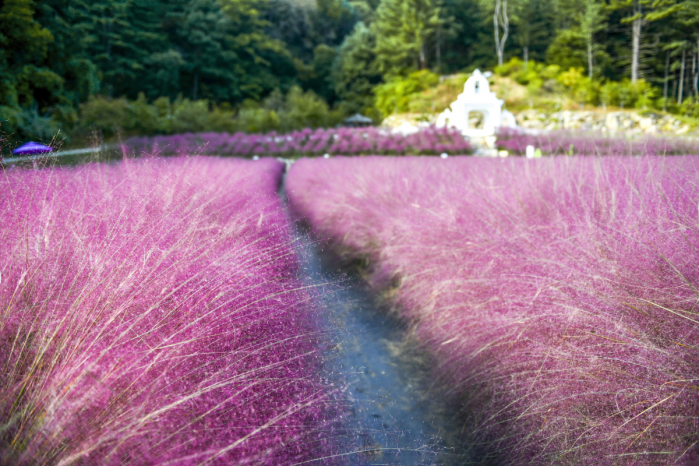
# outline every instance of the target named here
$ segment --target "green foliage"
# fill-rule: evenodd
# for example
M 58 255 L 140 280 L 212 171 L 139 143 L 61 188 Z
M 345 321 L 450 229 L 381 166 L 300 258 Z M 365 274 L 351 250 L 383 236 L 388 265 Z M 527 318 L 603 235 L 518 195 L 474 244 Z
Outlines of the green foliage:
M 288 130 L 302 125 L 332 125 L 344 115 L 360 112 L 375 119 L 394 111 L 437 112 L 454 92 L 445 85 L 418 83 L 412 73 L 419 69 L 441 74 L 463 73 L 478 67 L 491 70 L 497 61 L 493 44 L 493 0 L 159 0 L 7 0 L 0 3 L 0 98 L 2 131 L 13 133 L 13 138 L 43 138 L 52 130 L 85 132 L 92 125 L 111 138 L 120 132 L 154 134 L 183 130 Z M 552 108 L 561 104 L 560 93 L 580 103 L 663 109 L 693 115 L 696 86 L 685 85 L 680 107 L 677 82 L 683 58 L 690 81 L 698 36 L 699 0 L 509 0 L 508 4 L 509 34 L 503 53 L 509 61 L 495 71 L 526 87 L 529 94 Z M 631 59 L 629 25 L 636 19 L 642 20 L 640 81 L 633 85 L 626 81 Z M 669 96 L 661 100 L 666 71 Z M 510 91 L 523 94 L 518 85 Z
M 282 130 L 286 131 L 303 128 L 315 128 L 329 126 L 332 118 L 327 103 L 312 91 L 303 92 L 300 87 L 295 86 L 291 88 L 286 97 L 284 109 L 280 116 L 280 125 Z
M 375 88 L 376 100 L 376 108 L 385 116 L 395 113 L 406 112 L 410 110 L 409 104 L 413 96 L 439 83 L 439 77 L 435 74 L 427 70 L 421 70 L 410 74 L 406 77 L 396 77 L 385 83 L 380 85 Z
M 600 91 L 599 98 L 601 103 L 605 106 L 616 105 L 617 101 L 617 97 L 619 94 L 619 83 L 611 81 L 608 81 L 600 87 Z
M 271 131 L 286 132 L 307 128 L 315 128 L 332 126 L 340 122 L 343 116 L 340 112 L 330 110 L 326 102 L 312 91 L 303 91 L 299 86 L 293 86 L 285 96 L 279 90 L 275 90 L 260 105 L 250 101 L 245 104 L 239 113 L 236 122 L 238 130 L 251 133 L 256 132 L 267 132 Z
M 578 68 L 585 69 L 587 66 L 587 56 L 585 40 L 583 35 L 577 30 L 566 29 L 558 32 L 555 38 L 547 50 L 546 56 L 549 63 L 555 63 L 563 69 Z
M 338 57 L 338 52 L 336 48 L 321 44 L 316 47 L 313 52 L 313 59 L 310 65 L 306 67 L 305 77 L 300 76 L 300 80 L 305 88 L 312 89 L 328 103 L 333 103 L 337 98 L 331 77 L 333 66 Z
M 678 110 L 680 114 L 688 117 L 699 118 L 699 99 L 695 98 L 689 98 L 682 103 Z
M 373 88 L 381 82 L 381 75 L 376 64 L 375 45 L 375 35 L 363 22 L 358 22 L 353 31 L 345 40 L 339 49 L 337 58 L 332 68 L 330 78 L 334 86 L 335 91 L 341 101 L 339 105 L 345 115 L 359 112 L 374 118 L 378 117 L 374 105 L 374 95 Z
M 269 25 L 262 16 L 266 6 L 265 0 L 94 0 L 47 0 L 37 3 L 30 0 L 12 0 L 0 3 L 0 103 L 4 108 L 3 132 L 12 131 L 18 138 L 37 133 L 18 129 L 37 126 L 26 122 L 46 122 L 46 128 L 62 127 L 69 129 L 76 124 L 76 111 L 81 103 L 84 120 L 77 124 L 81 132 L 94 125 L 109 137 L 120 131 L 142 131 L 146 134 L 172 131 L 174 127 L 198 130 L 215 126 L 230 129 L 231 109 L 211 121 L 217 103 L 228 102 L 239 103 L 248 98 L 259 100 L 275 88 L 288 89 L 294 82 L 297 70 L 284 43 L 269 36 L 265 31 Z M 334 49 L 321 44 L 312 66 L 317 79 L 307 83 L 311 87 L 324 84 L 323 97 L 333 99 L 333 86 L 327 81 L 334 59 Z M 154 117 L 152 106 L 146 103 L 162 96 L 172 99 L 181 94 L 191 96 L 193 100 L 179 99 L 170 110 L 166 122 Z M 336 15 L 332 2 L 325 5 L 327 15 Z M 342 21 L 347 21 L 347 8 L 338 13 Z M 89 98 L 101 91 L 106 97 Z M 128 118 L 137 118 L 141 123 L 128 122 Z M 123 97 L 135 100 L 127 104 Z
M 428 54 L 427 45 L 443 22 L 440 18 L 440 6 L 437 0 L 382 0 L 376 12 L 376 17 L 372 27 L 376 40 L 376 57 L 378 69 L 383 75 L 388 76 L 404 74 L 411 70 L 426 68 L 428 63 Z
M 144 94 L 140 94 L 136 100 L 130 101 L 123 97 L 114 99 L 102 96 L 91 97 L 88 101 L 80 106 L 80 131 L 84 137 L 95 130 L 108 139 L 116 136 L 190 133 L 203 132 L 263 132 L 276 131 L 285 132 L 308 127 L 315 128 L 335 125 L 343 118 L 339 112 L 330 110 L 326 102 L 310 90 L 305 92 L 299 87 L 294 85 L 286 95 L 277 90 L 270 94 L 261 104 L 251 100 L 245 101 L 237 112 L 229 105 L 225 103 L 217 105 L 207 100 L 192 100 L 180 97 L 171 102 L 167 97 L 161 97 L 152 103 L 148 103 Z
M 657 96 L 657 90 L 644 80 L 642 79 L 631 85 L 634 99 L 634 104 L 636 108 L 644 110 L 652 108 Z
M 517 45 L 522 54 L 522 59 L 528 61 L 532 60 L 541 62 L 545 61 L 546 50 L 556 33 L 556 28 L 554 18 L 555 6 L 558 0 L 516 0 L 509 5 L 510 13 L 510 21 L 512 25 L 512 43 Z
M 530 92 L 535 93 L 539 91 L 546 82 L 557 79 L 560 73 L 560 68 L 556 65 L 547 65 L 530 60 L 526 63 L 515 56 L 509 61 L 495 68 L 495 73 L 502 76 L 507 76 L 512 78 L 520 84 L 525 85 Z
M 45 65 L 49 46 L 53 42 L 54 38 L 50 31 L 39 24 L 35 19 L 35 6 L 32 0 L 8 0 L 0 4 L 0 105 L 16 108 L 30 108 L 45 113 L 50 105 L 66 103 L 61 92 L 64 79 Z
M 129 104 L 125 98 L 114 99 L 99 96 L 92 97 L 85 103 L 80 106 L 81 121 L 81 125 L 87 128 L 100 131 L 106 136 L 111 136 L 126 128 L 129 123 L 127 119 Z
M 226 132 L 234 132 L 238 127 L 234 120 L 235 112 L 225 105 L 217 106 L 206 100 L 192 100 L 180 98 L 171 103 L 167 97 L 160 98 L 149 105 L 143 93 L 134 101 L 129 101 L 123 97 L 115 99 L 101 96 L 92 97 L 80 107 L 80 130 L 84 135 L 96 130 L 107 138 L 119 135 L 129 135 L 134 134 L 145 135 L 211 131 Z
M 40 142 L 47 143 L 55 137 L 59 135 L 59 126 L 55 119 L 40 115 L 36 109 L 32 110 L 6 106 L 0 106 L 0 131 L 5 134 L 5 138 L 14 143 L 21 141 L 32 140 Z
M 633 84 L 628 78 L 618 82 L 608 80 L 603 82 L 599 80 L 589 78 L 585 73 L 583 67 L 572 67 L 562 73 L 557 65 L 546 65 L 530 61 L 526 64 L 517 58 L 513 58 L 508 62 L 494 69 L 498 75 L 510 77 L 520 84 L 526 85 L 530 93 L 563 92 L 580 104 L 615 106 L 626 108 L 634 107 L 644 110 L 652 108 L 662 108 L 663 101 L 658 101 L 658 90 L 645 80 L 639 80 Z M 554 79 L 560 89 L 552 89 L 551 83 Z
M 583 74 L 583 68 L 579 67 L 574 67 L 560 74 L 557 79 L 572 95 L 575 100 L 581 104 L 596 104 L 599 91 L 599 84 Z

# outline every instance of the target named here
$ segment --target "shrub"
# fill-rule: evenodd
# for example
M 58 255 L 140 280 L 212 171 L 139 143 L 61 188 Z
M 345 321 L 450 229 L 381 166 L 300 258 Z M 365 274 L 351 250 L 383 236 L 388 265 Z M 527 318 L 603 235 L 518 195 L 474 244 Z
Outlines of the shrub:
M 634 90 L 629 80 L 626 79 L 619 83 L 617 90 L 619 106 L 623 109 L 630 106 L 634 104 Z
M 0 133 L 7 141 L 13 145 L 18 145 L 29 140 L 39 141 L 47 144 L 58 135 L 60 124 L 58 119 L 51 115 L 40 115 L 36 109 L 24 109 L 5 106 L 0 106 Z M 61 115 L 66 118 L 70 118 L 73 116 L 68 111 L 68 115 Z
M 179 98 L 173 103 L 170 129 L 173 133 L 192 132 L 202 132 L 208 130 L 209 122 L 209 102 L 205 100 L 192 101 L 188 99 L 183 99 Z
M 618 103 L 619 85 L 617 82 L 609 81 L 600 87 L 600 94 L 599 98 L 601 102 L 605 107 L 608 106 L 615 105 Z
M 166 123 L 167 113 L 162 116 L 158 106 L 148 104 L 144 93 L 139 93 L 137 100 L 130 102 L 126 110 L 126 120 L 122 122 L 122 128 L 127 131 L 132 131 L 141 134 L 155 134 L 167 131 L 168 127 Z M 163 107 L 161 100 L 160 106 Z
M 124 98 L 114 99 L 102 96 L 91 96 L 88 101 L 80 105 L 80 124 L 82 128 L 89 129 L 95 129 L 101 132 L 106 136 L 112 136 L 125 128 L 128 124 L 129 102 Z
M 303 92 L 301 88 L 297 86 L 293 86 L 286 95 L 283 111 L 279 116 L 280 126 L 283 131 L 289 131 L 297 129 L 326 127 L 332 125 L 330 113 L 327 103 L 321 98 L 311 91 Z
M 656 89 L 652 87 L 649 83 L 644 80 L 639 80 L 632 86 L 634 97 L 634 102 L 637 109 L 648 109 L 652 107 L 657 96 Z
M 374 90 L 376 96 L 375 105 L 378 110 L 385 116 L 395 113 L 405 112 L 409 110 L 409 103 L 412 96 L 438 84 L 439 82 L 439 77 L 428 70 L 421 70 L 410 74 L 406 77 L 398 76 L 383 84 L 376 86 Z
M 262 108 L 244 108 L 239 111 L 237 118 L 237 123 L 239 130 L 248 133 L 265 133 L 279 129 L 280 125 L 279 117 L 275 111 Z
M 547 66 L 541 63 L 531 60 L 526 63 L 518 58 L 514 57 L 508 62 L 495 68 L 495 73 L 503 76 L 507 76 L 511 77 L 520 84 L 526 85 L 529 92 L 534 93 L 538 92 L 542 87 L 545 81 L 557 78 L 560 72 L 559 66 Z

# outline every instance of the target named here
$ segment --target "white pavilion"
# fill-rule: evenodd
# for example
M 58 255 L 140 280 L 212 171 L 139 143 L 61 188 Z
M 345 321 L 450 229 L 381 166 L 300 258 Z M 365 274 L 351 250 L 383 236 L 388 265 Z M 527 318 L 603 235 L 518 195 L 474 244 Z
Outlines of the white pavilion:
M 473 138 L 485 138 L 493 136 L 497 127 L 516 127 L 515 117 L 508 111 L 502 109 L 504 101 L 497 98 L 496 94 L 490 90 L 489 81 L 477 68 L 466 82 L 464 86 L 464 90 L 450 106 L 449 108 L 439 115 L 436 125 L 442 127 L 454 127 L 458 129 L 466 136 Z

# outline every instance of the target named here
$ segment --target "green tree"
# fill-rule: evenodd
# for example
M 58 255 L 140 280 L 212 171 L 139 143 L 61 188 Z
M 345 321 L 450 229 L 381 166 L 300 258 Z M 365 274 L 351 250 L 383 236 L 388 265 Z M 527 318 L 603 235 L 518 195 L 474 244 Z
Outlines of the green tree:
M 54 42 L 54 35 L 35 20 L 36 6 L 32 0 L 7 0 L 0 4 L 0 123 L 4 133 L 16 133 L 15 137 L 19 139 L 34 137 L 45 139 L 49 136 L 47 129 L 52 129 L 51 113 L 60 107 L 64 108 L 70 104 L 64 93 L 64 78 L 49 67 L 46 62 L 50 45 Z
M 412 96 L 433 86 L 439 83 L 439 77 L 427 70 L 421 70 L 412 73 L 406 77 L 396 76 L 389 81 L 376 87 L 375 89 L 377 109 L 385 116 L 395 113 L 407 112 L 409 109 L 409 104 Z
M 620 21 L 624 24 L 631 24 L 632 28 L 631 78 L 631 82 L 634 83 L 641 77 L 639 70 L 640 55 L 643 29 L 647 24 L 653 22 L 670 17 L 679 11 L 683 9 L 683 0 L 612 0 L 610 3 L 610 8 L 624 11 L 629 13 Z
M 552 16 L 553 6 L 551 0 L 521 0 L 513 5 L 515 6 L 512 16 L 512 20 L 513 30 L 512 34 L 514 41 L 522 51 L 522 58 L 525 63 L 532 59 L 536 61 L 544 61 L 546 50 L 555 35 L 555 30 Z
M 42 26 L 34 19 L 35 11 L 34 1 L 28 0 L 6 0 L 0 7 L 0 96 L 2 104 L 11 107 L 47 105 L 60 98 L 56 95 L 63 83 L 63 79 L 57 74 L 43 65 L 50 45 L 54 39 L 50 31 Z M 49 99 L 39 96 L 40 91 L 48 91 Z
M 329 103 L 333 103 L 337 98 L 331 77 L 333 66 L 337 58 L 338 52 L 336 48 L 323 44 L 316 46 L 314 52 L 314 56 L 309 68 L 309 72 L 307 77 L 302 83 L 304 88 L 313 90 L 317 94 Z
M 66 105 L 61 107 L 61 111 L 70 112 L 91 95 L 99 91 L 101 84 L 99 68 L 94 64 L 88 51 L 91 39 L 90 32 L 90 25 L 86 18 L 87 4 L 81 0 L 43 0 L 36 5 L 36 20 L 52 33 L 53 39 L 48 45 L 47 53 L 44 61 L 45 65 L 64 79 L 63 93 L 67 100 Z
M 94 62 L 99 68 L 102 74 L 103 91 L 110 96 L 120 94 L 129 81 L 133 81 L 137 76 L 137 72 L 143 68 L 143 61 L 147 55 L 146 51 L 139 50 L 135 44 L 131 42 L 134 34 L 129 21 L 131 0 L 97 0 L 89 4 L 87 14 L 92 24 L 89 32 L 91 36 L 89 52 Z
M 376 63 L 375 46 L 375 38 L 372 31 L 360 21 L 355 27 L 352 33 L 346 37 L 338 52 L 337 58 L 334 63 L 331 74 L 331 80 L 340 101 L 340 106 L 345 113 L 361 112 L 375 117 L 373 88 L 381 81 L 381 75 Z
M 595 46 L 594 37 L 597 32 L 606 28 L 605 13 L 602 4 L 595 0 L 586 0 L 584 9 L 580 15 L 580 30 L 586 46 L 587 52 L 587 59 L 588 77 L 592 80 L 594 73 L 594 63 L 593 59 Z
M 376 38 L 376 54 L 378 69 L 383 75 L 395 75 L 402 74 L 415 69 L 425 69 L 428 65 L 428 44 L 433 41 L 439 28 L 444 23 L 440 18 L 440 6 L 437 0 L 383 0 L 376 12 L 376 16 L 372 28 L 374 34 Z
M 442 66 L 440 71 L 447 72 L 452 72 L 474 66 L 486 67 L 492 65 L 492 52 L 489 41 L 492 34 L 492 20 L 484 10 L 478 0 L 443 0 L 442 7 L 442 18 L 452 18 L 440 32 L 442 59 Z
M 274 88 L 279 87 L 284 77 L 294 78 L 296 72 L 292 58 L 282 43 L 269 37 L 264 31 L 267 23 L 261 16 L 258 0 L 190 0 L 181 11 L 170 14 L 175 24 L 173 41 L 184 62 L 181 68 L 181 82 L 192 99 L 206 98 L 215 102 L 240 102 L 247 98 L 259 99 Z
M 578 29 L 565 29 L 559 31 L 547 50 L 547 63 L 559 65 L 562 69 L 567 70 L 571 68 L 585 68 L 587 63 L 587 56 L 585 43 L 585 39 Z

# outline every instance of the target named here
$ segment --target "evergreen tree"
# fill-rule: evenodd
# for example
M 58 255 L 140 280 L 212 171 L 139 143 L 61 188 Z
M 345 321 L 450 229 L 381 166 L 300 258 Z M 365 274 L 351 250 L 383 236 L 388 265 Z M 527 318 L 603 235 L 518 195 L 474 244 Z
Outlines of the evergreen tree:
M 26 107 L 41 107 L 41 111 L 45 111 L 49 106 L 60 103 L 65 99 L 62 93 L 63 78 L 44 64 L 49 48 L 54 39 L 50 31 L 37 22 L 35 18 L 35 3 L 30 0 L 6 0 L 0 6 L 0 104 L 11 108 Z
M 375 38 L 371 30 L 365 24 L 360 22 L 355 25 L 354 31 L 345 40 L 339 49 L 338 56 L 333 66 L 331 77 L 335 91 L 341 101 L 341 106 L 345 113 L 361 112 L 365 114 L 375 115 L 373 104 L 374 98 L 373 89 L 382 79 L 376 63 L 375 46 Z
M 642 35 L 644 27 L 649 23 L 663 19 L 673 15 L 683 8 L 683 4 L 682 0 L 613 0 L 610 5 L 611 8 L 624 11 L 628 14 L 622 19 L 621 23 L 631 25 L 631 82 L 635 83 L 641 76 L 639 72 L 640 57 L 642 45 Z
M 584 8 L 580 15 L 580 31 L 585 43 L 587 51 L 587 59 L 588 77 L 592 80 L 594 72 L 594 64 L 593 55 L 595 47 L 594 36 L 598 32 L 606 27 L 604 7 L 602 4 L 594 0 L 588 0 L 585 4 Z
M 54 40 L 49 43 L 45 60 L 46 66 L 64 79 L 63 93 L 68 102 L 60 110 L 69 113 L 81 102 L 85 101 L 89 95 L 99 92 L 101 83 L 99 70 L 92 60 L 88 50 L 90 43 L 90 25 L 86 20 L 87 4 L 82 0 L 45 0 L 37 4 L 36 19 L 51 32 Z
M 50 48 L 55 39 L 51 32 L 36 20 L 36 4 L 30 0 L 6 0 L 0 4 L 0 129 L 4 134 L 3 139 L 12 138 L 18 141 L 26 139 L 50 140 L 57 129 L 55 117 L 68 119 L 72 116 L 70 102 L 64 91 L 65 79 L 51 68 L 47 60 Z
M 443 22 L 440 18 L 440 5 L 437 0 L 383 0 L 376 11 L 376 16 L 372 27 L 373 33 L 376 38 L 376 49 L 377 65 L 380 72 L 385 75 L 403 74 L 410 70 L 428 68 L 428 44 L 432 41 Z
M 441 33 L 442 45 L 442 71 L 453 72 L 474 67 L 486 67 L 492 65 L 492 51 L 490 42 L 492 37 L 492 20 L 482 8 L 478 0 L 444 0 L 442 5 L 443 17 L 453 19 L 448 23 L 444 25 L 444 29 Z
M 512 19 L 512 35 L 513 39 L 512 47 L 516 47 L 520 50 L 512 51 L 517 55 L 521 54 L 522 59 L 526 62 L 531 59 L 541 62 L 545 60 L 546 50 L 554 37 L 555 26 L 553 16 L 553 2 L 549 0 L 521 0 L 520 2 L 513 4 L 514 8 Z

